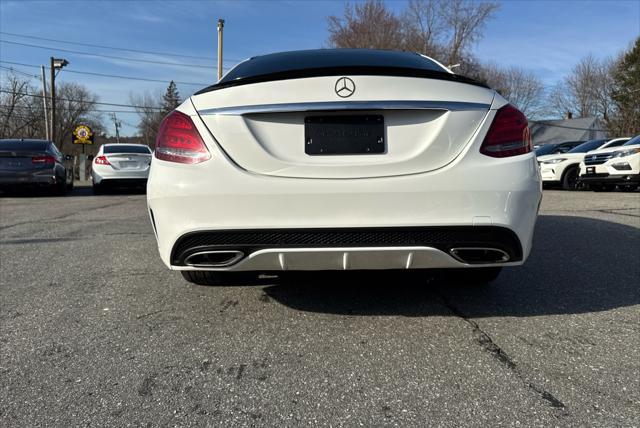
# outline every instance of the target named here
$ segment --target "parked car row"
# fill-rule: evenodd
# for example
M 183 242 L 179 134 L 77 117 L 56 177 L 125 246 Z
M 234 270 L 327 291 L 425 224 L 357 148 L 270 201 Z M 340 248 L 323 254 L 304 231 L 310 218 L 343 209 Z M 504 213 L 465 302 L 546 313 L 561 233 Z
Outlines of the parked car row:
M 63 195 L 74 187 L 73 157 L 61 153 L 52 141 L 31 139 L 0 139 L 0 192 L 13 191 L 21 189 L 37 189 L 48 190 L 49 194 Z M 106 144 L 101 146 L 91 165 L 91 176 L 94 194 L 101 194 L 107 189 L 125 187 L 141 187 L 145 189 L 153 152 L 148 146 L 140 144 Z
M 536 149 L 537 160 L 540 166 L 541 176 L 545 187 L 559 186 L 566 190 L 588 189 L 597 190 L 613 190 L 617 185 L 625 190 L 635 190 L 640 184 L 640 136 L 633 138 L 626 137 L 622 138 L 592 140 L 583 142 L 568 142 L 544 145 Z

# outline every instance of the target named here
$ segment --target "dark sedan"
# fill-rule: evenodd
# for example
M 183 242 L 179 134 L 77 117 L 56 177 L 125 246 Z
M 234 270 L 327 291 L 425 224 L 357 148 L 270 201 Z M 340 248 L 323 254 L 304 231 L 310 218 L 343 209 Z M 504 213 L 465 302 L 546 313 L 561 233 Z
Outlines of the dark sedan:
M 554 154 L 558 154 L 565 153 L 581 144 L 586 141 L 565 141 L 567 142 L 555 143 L 550 143 L 534 148 L 536 156 L 540 156 Z
M 64 194 L 73 187 L 73 168 L 70 157 L 63 155 L 57 148 L 53 142 L 44 140 L 10 139 L 0 140 L 0 190 L 5 191 L 19 190 L 19 188 L 30 187 L 47 188 L 57 194 Z

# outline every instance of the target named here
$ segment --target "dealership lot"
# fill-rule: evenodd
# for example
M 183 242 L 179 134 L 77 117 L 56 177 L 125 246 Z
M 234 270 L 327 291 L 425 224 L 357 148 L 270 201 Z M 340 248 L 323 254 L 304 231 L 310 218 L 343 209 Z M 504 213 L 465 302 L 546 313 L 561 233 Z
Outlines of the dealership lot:
M 0 426 L 57 425 L 282 425 L 487 425 L 640 425 L 640 194 L 545 191 L 532 256 L 523 268 L 507 268 L 495 283 L 485 288 L 473 288 L 420 275 L 389 273 L 258 278 L 245 284 L 222 287 L 203 287 L 187 284 L 179 273 L 168 271 L 158 257 L 142 194 L 92 195 L 88 188 L 76 188 L 69 197 L 4 197 L 0 199 Z

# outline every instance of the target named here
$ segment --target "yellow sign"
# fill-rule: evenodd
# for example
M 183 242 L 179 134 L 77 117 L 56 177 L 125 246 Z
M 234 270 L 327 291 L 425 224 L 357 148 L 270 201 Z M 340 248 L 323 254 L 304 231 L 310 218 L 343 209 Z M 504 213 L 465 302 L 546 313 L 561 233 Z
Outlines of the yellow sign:
M 90 127 L 86 125 L 77 125 L 73 132 L 72 140 L 73 144 L 93 144 L 93 133 Z

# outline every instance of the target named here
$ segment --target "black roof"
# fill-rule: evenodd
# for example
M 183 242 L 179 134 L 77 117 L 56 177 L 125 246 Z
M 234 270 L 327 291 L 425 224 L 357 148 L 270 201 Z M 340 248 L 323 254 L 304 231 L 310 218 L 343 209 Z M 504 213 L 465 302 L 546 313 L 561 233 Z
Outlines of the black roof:
M 254 57 L 239 64 L 230 71 L 216 84 L 210 86 L 196 93 L 197 94 L 232 86 L 269 81 L 311 77 L 337 75 L 385 75 L 432 78 L 455 81 L 483 86 L 485 85 L 468 78 L 451 73 L 433 60 L 416 53 L 390 50 L 358 49 L 316 49 L 275 53 Z

